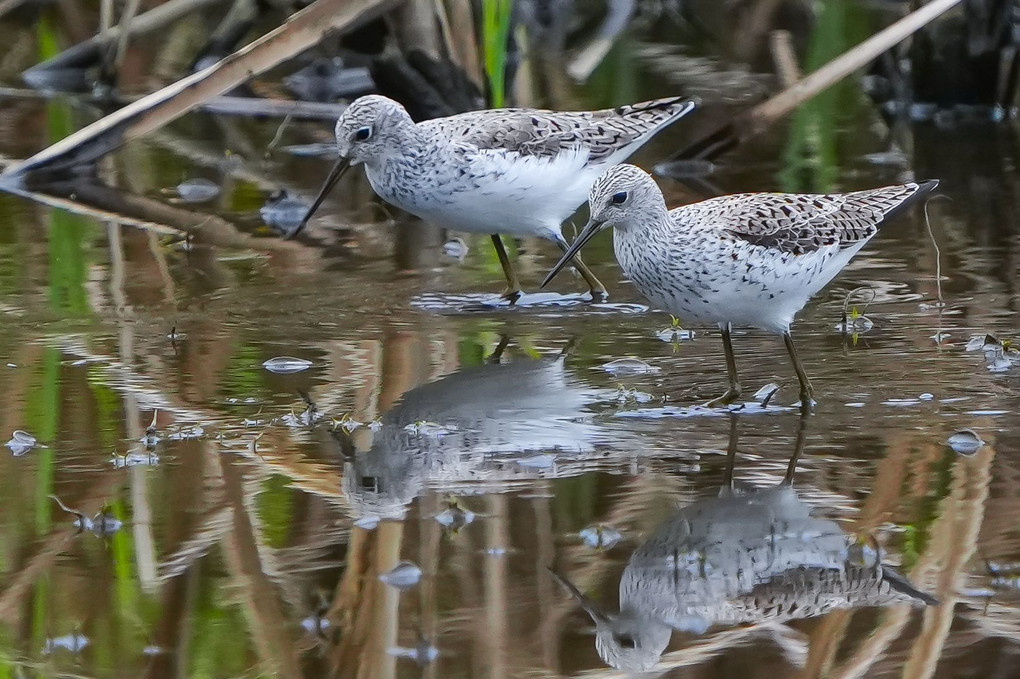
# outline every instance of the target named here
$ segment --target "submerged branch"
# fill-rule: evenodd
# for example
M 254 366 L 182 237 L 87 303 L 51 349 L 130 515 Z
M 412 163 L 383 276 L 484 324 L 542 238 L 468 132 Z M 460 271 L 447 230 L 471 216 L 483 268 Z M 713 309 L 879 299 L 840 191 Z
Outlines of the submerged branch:
M 293 15 L 286 23 L 212 66 L 161 89 L 85 127 L 21 163 L 7 169 L 0 177 L 0 182 L 6 180 L 9 185 L 23 183 L 29 178 L 52 173 L 66 173 L 78 166 L 92 162 L 126 142 L 159 128 L 215 97 L 235 88 L 250 78 L 315 45 L 334 28 L 351 28 L 371 19 L 397 4 L 398 0 L 317 0 L 313 4 Z

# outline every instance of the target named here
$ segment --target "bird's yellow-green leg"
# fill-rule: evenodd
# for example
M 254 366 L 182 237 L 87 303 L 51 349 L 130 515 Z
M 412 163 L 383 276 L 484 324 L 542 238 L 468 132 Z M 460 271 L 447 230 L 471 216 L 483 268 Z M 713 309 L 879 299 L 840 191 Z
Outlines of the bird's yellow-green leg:
M 593 302 L 598 303 L 608 300 L 608 293 L 605 287 L 581 259 L 580 255 L 578 254 L 573 257 L 572 264 L 578 271 L 589 287 Z M 569 249 L 569 244 L 561 237 L 555 242 L 565 254 Z
M 491 238 L 505 276 L 507 281 L 507 287 L 502 296 L 513 304 L 522 296 L 523 292 L 517 276 L 501 238 L 499 234 L 491 234 Z
M 732 347 L 731 338 L 731 331 L 732 327 L 730 323 L 726 323 L 721 328 L 729 381 L 729 386 L 726 392 L 721 396 L 705 404 L 709 407 L 716 407 L 730 404 L 740 397 L 742 392 L 737 371 L 734 352 Z
M 797 353 L 792 337 L 789 331 L 785 331 L 783 335 L 785 345 L 793 363 L 800 385 L 800 395 L 801 401 L 804 406 L 810 406 L 813 401 L 813 390 L 809 380 Z

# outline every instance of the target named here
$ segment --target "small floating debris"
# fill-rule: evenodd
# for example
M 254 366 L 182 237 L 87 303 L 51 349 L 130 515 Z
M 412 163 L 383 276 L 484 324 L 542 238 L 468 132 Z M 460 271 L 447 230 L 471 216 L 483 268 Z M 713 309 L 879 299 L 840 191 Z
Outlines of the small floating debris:
M 661 340 L 668 343 L 674 344 L 686 341 L 690 341 L 694 339 L 695 335 L 694 331 L 686 329 L 682 327 L 678 318 L 671 315 L 671 325 L 667 328 L 656 333 L 656 336 Z
M 111 462 L 115 468 L 125 468 L 137 466 L 155 466 L 159 464 L 160 460 L 159 456 L 152 452 L 148 451 L 131 451 L 124 455 L 119 455 L 114 451 Z
M 973 336 L 965 346 L 965 351 L 983 351 L 987 367 L 990 372 L 997 373 L 1006 372 L 1016 365 L 1020 364 L 1020 352 L 1012 340 L 1002 340 L 990 334 Z
M 435 516 L 435 520 L 445 528 L 455 533 L 465 526 L 473 522 L 475 518 L 475 514 L 471 510 L 467 509 L 455 498 L 449 498 L 447 501 L 447 508 Z
M 39 445 L 37 439 L 29 433 L 22 430 L 15 430 L 12 434 L 12 438 L 5 444 L 11 451 L 15 457 L 23 456 L 37 446 L 44 447 Z
M 169 440 L 187 440 L 200 438 L 205 435 L 204 429 L 198 425 L 194 425 L 190 426 L 185 426 L 167 434 L 166 438 Z
M 647 363 L 636 357 L 627 357 L 612 361 L 603 365 L 602 369 L 614 375 L 630 375 L 647 374 L 659 372 L 658 368 Z
M 112 534 L 120 530 L 123 526 L 123 522 L 117 518 L 106 508 L 97 513 L 94 517 L 90 518 L 80 511 L 67 506 L 55 495 L 47 496 L 54 500 L 63 511 L 75 515 L 76 518 L 73 523 L 78 533 L 89 531 L 100 537 Z
M 875 292 L 871 287 L 863 286 L 849 291 L 844 299 L 840 321 L 834 328 L 843 335 L 851 335 L 856 342 L 857 336 L 872 330 L 874 323 L 864 314 L 875 297 Z M 851 300 L 855 297 L 863 297 L 863 305 L 860 309 L 855 305 L 851 306 Z
M 618 543 L 623 537 L 620 532 L 609 526 L 598 524 L 584 529 L 578 534 L 584 544 L 590 548 L 602 550 L 609 549 Z
M 911 398 L 891 398 L 882 402 L 882 405 L 897 407 L 906 407 L 918 405 L 921 401 L 919 399 Z
M 281 232 L 285 235 L 290 235 L 300 226 L 310 206 L 301 200 L 289 197 L 285 190 L 272 194 L 260 210 L 260 216 L 265 224 Z
M 348 434 L 365 424 L 350 417 L 350 415 L 345 413 L 341 418 L 337 419 L 334 418 L 331 422 L 331 427 L 334 431 L 341 430 Z
M 954 451 L 962 455 L 969 456 L 973 455 L 986 443 L 972 429 L 962 429 L 949 437 L 947 443 Z
M 420 582 L 422 575 L 422 571 L 420 567 L 413 563 L 408 561 L 400 561 L 393 569 L 378 576 L 379 580 L 388 585 L 401 590 L 408 589 L 415 586 Z
M 1001 342 L 996 338 L 990 334 L 986 334 L 982 336 L 980 335 L 972 336 L 965 346 L 965 351 L 971 352 L 981 350 L 989 349 L 993 350 L 1002 347 Z
M 939 331 L 929 337 L 937 344 L 941 344 L 945 341 L 951 337 L 951 333 L 944 331 Z
M 451 257 L 463 262 L 469 252 L 469 248 L 462 238 L 456 237 L 443 244 L 442 248 L 442 252 L 444 256 Z
M 391 647 L 387 649 L 387 654 L 394 657 L 400 658 L 404 658 L 412 660 L 421 666 L 427 665 L 435 661 L 439 656 L 439 650 L 427 640 L 423 638 L 416 647 Z
M 198 178 L 185 181 L 177 185 L 176 190 L 178 195 L 183 202 L 188 203 L 202 203 L 216 198 L 221 192 L 220 186 L 210 180 L 203 178 Z
M 656 337 L 662 341 L 669 343 L 679 343 L 693 340 L 695 336 L 695 331 L 677 327 L 670 327 L 656 332 Z
M 933 394 L 929 392 L 926 392 L 919 395 L 918 398 L 923 401 L 931 401 L 935 398 Z
M 866 333 L 872 329 L 874 324 L 869 318 L 863 315 L 854 316 L 850 315 L 846 318 L 847 319 L 836 324 L 835 329 L 843 334 L 852 335 L 858 335 Z
M 270 358 L 262 364 L 264 368 L 271 372 L 278 374 L 291 374 L 305 370 L 312 366 L 312 362 L 305 359 L 285 356 Z
M 780 385 L 773 383 L 768 383 L 755 392 L 752 397 L 756 401 L 760 403 L 763 407 L 767 406 L 773 397 L 780 389 Z
M 651 394 L 634 389 L 630 389 L 621 384 L 618 387 L 615 396 L 615 400 L 622 405 L 628 403 L 646 403 L 651 402 L 654 398 Z
M 433 437 L 437 437 L 452 433 L 455 428 L 442 425 L 435 422 L 422 420 L 411 423 L 407 425 L 402 430 L 420 436 Z
M 41 653 L 48 655 L 58 651 L 67 651 L 73 653 L 79 653 L 89 645 L 90 641 L 86 636 L 77 631 L 70 634 L 47 639 Z

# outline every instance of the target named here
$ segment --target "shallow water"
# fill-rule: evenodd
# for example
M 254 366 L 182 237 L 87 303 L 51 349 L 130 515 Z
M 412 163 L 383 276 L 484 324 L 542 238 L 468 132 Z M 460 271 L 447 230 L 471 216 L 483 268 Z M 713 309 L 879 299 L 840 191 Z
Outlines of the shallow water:
M 936 176 L 947 199 L 928 204 L 938 257 L 920 210 L 889 225 L 799 317 L 793 330 L 819 402 L 805 419 L 794 406 L 797 383 L 778 339 L 754 330 L 736 334 L 735 347 L 748 402 L 738 409 L 710 410 L 697 406 L 724 389 L 725 369 L 717 331 L 695 327 L 693 340 L 662 341 L 670 316 L 649 310 L 618 271 L 605 235 L 585 252 L 613 296 L 605 306 L 584 303 L 581 280 L 560 276 L 555 295 L 533 296 L 516 309 L 499 304 L 500 270 L 486 238 L 467 237 L 464 259 L 442 255 L 447 236 L 381 207 L 360 175 L 344 180 L 304 236 L 283 242 L 261 223 L 258 211 L 278 188 L 307 201 L 328 169 L 327 160 L 291 155 L 283 147 L 329 140 L 329 124 L 293 124 L 267 159 L 262 157 L 279 124 L 196 114 L 121 151 L 99 169 L 113 194 L 80 194 L 154 224 L 140 228 L 0 194 L 0 439 L 27 432 L 0 456 L 0 671 L 10 676 L 612 677 L 659 662 L 657 676 L 1012 676 L 1018 648 L 1020 364 L 993 373 L 982 350 L 965 350 L 972 336 L 1017 337 L 1020 269 L 1015 127 L 906 125 L 889 135 L 855 83 L 847 81 L 782 125 L 722 159 L 711 180 L 721 191 L 849 189 Z M 667 52 L 630 39 L 617 49 L 587 89 L 572 89 L 560 107 L 599 106 L 672 93 Z M 89 114 L 65 101 L 4 100 L 0 153 L 20 158 L 87 121 Z M 651 143 L 636 160 L 649 168 L 726 109 L 725 99 Z M 837 331 L 846 294 L 862 285 L 874 291 L 868 332 L 848 338 Z M 555 246 L 526 240 L 517 252 L 522 280 L 533 289 L 558 256 Z M 170 189 L 195 176 L 214 179 L 222 193 L 204 205 L 177 202 Z M 969 457 L 952 451 L 946 440 L 969 428 L 985 443 Z M 421 567 L 400 589 L 378 579 L 403 560 Z M 279 372 L 263 365 L 277 356 L 304 359 L 308 369 Z M 699 195 L 689 187 L 661 180 L 671 204 Z M 772 381 L 781 388 L 764 409 L 749 396 Z M 199 228 L 193 242 L 171 235 L 159 224 Z M 641 370 L 606 370 L 606 363 L 630 357 Z M 547 569 L 552 568 L 584 595 L 583 605 Z M 780 485 L 798 448 L 792 487 Z M 728 452 L 739 490 L 726 485 Z M 739 70 L 723 56 L 714 68 Z

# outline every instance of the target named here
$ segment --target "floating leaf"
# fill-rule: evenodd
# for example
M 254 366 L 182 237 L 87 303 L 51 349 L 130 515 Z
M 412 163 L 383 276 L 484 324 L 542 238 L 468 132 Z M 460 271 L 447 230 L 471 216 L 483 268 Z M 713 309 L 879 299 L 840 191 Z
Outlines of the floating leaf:
M 579 536 L 584 544 L 589 547 L 596 549 L 608 549 L 618 543 L 622 538 L 622 534 L 618 531 L 611 527 L 599 524 L 600 525 L 591 526 L 579 532 Z
M 182 201 L 189 203 L 199 203 L 211 200 L 219 195 L 221 191 L 220 186 L 210 180 L 202 178 L 197 178 L 184 181 L 176 187 L 177 192 Z
M 653 366 L 635 357 L 627 357 L 612 361 L 603 365 L 602 368 L 609 373 L 616 375 L 629 375 L 646 374 L 658 372 L 659 368 Z
M 947 441 L 948 445 L 956 452 L 962 455 L 969 456 L 974 454 L 984 445 L 984 441 L 971 429 L 963 429 L 951 435 Z
M 21 430 L 15 430 L 12 435 L 12 438 L 5 444 L 12 452 L 15 457 L 24 455 L 38 445 L 37 440 L 30 434 Z
M 299 372 L 307 369 L 313 365 L 311 361 L 293 357 L 282 356 L 272 358 L 262 363 L 263 367 L 271 372 L 278 374 L 289 374 Z
M 422 575 L 422 571 L 420 567 L 413 563 L 408 561 L 402 561 L 389 571 L 378 576 L 380 581 L 395 588 L 403 590 L 410 588 L 418 584 Z

